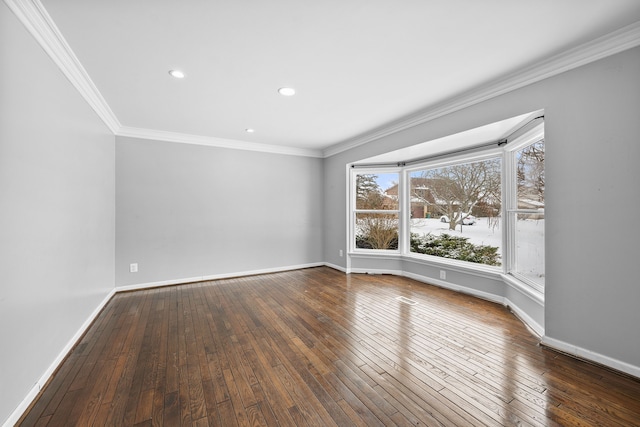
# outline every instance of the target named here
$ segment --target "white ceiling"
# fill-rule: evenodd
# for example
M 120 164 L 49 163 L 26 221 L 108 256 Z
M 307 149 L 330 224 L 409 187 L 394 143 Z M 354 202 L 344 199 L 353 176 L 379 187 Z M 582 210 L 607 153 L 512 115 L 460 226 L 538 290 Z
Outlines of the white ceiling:
M 401 162 L 407 163 L 422 159 L 440 156 L 449 153 L 471 149 L 495 143 L 507 138 L 534 119 L 544 114 L 543 110 L 524 114 L 493 123 L 440 138 L 424 142 L 354 162 L 353 165 L 390 165 Z
M 640 20 L 640 1 L 636 0 L 403 0 L 252 0 L 42 0 L 42 4 L 123 128 L 167 132 L 224 140 L 316 151 L 353 141 L 395 122 L 567 50 Z M 294 87 L 298 93 L 292 97 L 281 97 L 276 90 L 284 85 Z M 167 74 L 170 69 L 182 69 L 187 77 L 178 81 Z M 255 133 L 245 133 L 246 127 L 255 129 Z

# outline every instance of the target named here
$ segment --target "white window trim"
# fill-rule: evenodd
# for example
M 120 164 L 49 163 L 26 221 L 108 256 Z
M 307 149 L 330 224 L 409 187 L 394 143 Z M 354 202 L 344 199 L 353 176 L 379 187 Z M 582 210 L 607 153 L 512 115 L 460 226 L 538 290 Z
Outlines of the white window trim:
M 409 174 L 409 173 L 426 169 L 434 169 L 459 164 L 476 162 L 501 157 L 504 149 L 500 147 L 488 148 L 480 152 L 478 152 L 467 154 L 454 155 L 445 159 L 438 159 L 404 167 L 402 169 Z
M 544 123 L 540 123 L 504 147 L 488 148 L 481 151 L 428 160 L 408 166 L 359 168 L 350 168 L 348 196 L 349 200 L 348 227 L 348 255 L 356 257 L 369 256 L 394 259 L 403 259 L 428 265 L 445 266 L 462 271 L 471 272 L 491 276 L 500 275 L 507 282 L 528 294 L 534 295 L 537 299 L 544 301 L 544 287 L 519 274 L 510 272 L 515 258 L 515 224 L 511 224 L 512 220 L 511 212 L 526 213 L 532 210 L 513 209 L 517 204 L 517 196 L 513 177 L 515 173 L 515 152 L 544 138 Z M 428 255 L 411 253 L 409 239 L 410 217 L 410 201 L 408 184 L 410 174 L 415 171 L 486 160 L 501 158 L 502 190 L 502 219 L 503 223 L 502 242 L 502 266 L 492 266 Z M 392 250 L 355 248 L 355 213 L 364 211 L 355 209 L 355 175 L 366 170 L 373 174 L 392 173 L 399 173 L 398 200 L 398 210 L 383 211 L 390 213 L 397 213 L 399 221 L 398 234 L 398 250 Z
M 504 149 L 504 164 L 503 187 L 506 194 L 503 198 L 505 204 L 504 209 L 504 221 L 506 229 L 503 235 L 504 258 L 503 260 L 504 274 L 509 277 L 512 277 L 538 292 L 544 294 L 544 286 L 515 271 L 516 249 L 515 244 L 506 244 L 509 242 L 514 243 L 516 240 L 516 225 L 514 219 L 514 214 L 525 213 L 537 213 L 541 211 L 537 210 L 527 209 L 518 209 L 517 206 L 518 201 L 517 196 L 517 185 L 512 178 L 516 173 L 517 168 L 515 154 L 518 151 L 543 139 L 544 139 L 544 123 L 540 123 L 509 144 Z
M 504 178 L 504 149 L 500 146 L 495 148 L 487 148 L 479 152 L 456 155 L 445 158 L 441 158 L 402 168 L 405 182 L 409 182 L 409 175 L 413 172 L 428 169 L 435 169 L 460 164 L 477 162 L 494 159 L 501 158 L 501 174 Z M 491 274 L 504 274 L 504 262 L 499 266 L 495 266 L 452 259 L 431 255 L 411 253 L 408 239 L 405 238 L 406 243 L 401 253 L 403 257 L 410 258 L 414 260 L 423 260 L 432 265 L 444 266 L 451 269 L 466 270 L 474 270 Z M 406 236 L 408 236 L 410 202 L 408 195 L 409 188 L 407 184 L 402 189 L 405 194 L 404 201 L 406 215 L 404 218 Z M 504 246 L 504 231 L 502 245 Z
M 402 216 L 403 207 L 402 204 L 402 197 L 399 191 L 404 187 L 402 177 L 402 171 L 400 167 L 382 167 L 378 168 L 350 168 L 349 181 L 349 207 L 348 230 L 349 234 L 348 251 L 348 255 L 361 254 L 376 255 L 380 254 L 389 255 L 401 255 L 401 250 L 404 239 L 401 228 L 403 223 Z M 376 174 L 398 174 L 398 210 L 370 210 L 356 209 L 356 193 L 355 189 L 356 179 L 356 175 L 365 173 Z M 355 219 L 357 213 L 385 213 L 398 215 L 398 249 L 371 249 L 357 248 L 355 242 Z

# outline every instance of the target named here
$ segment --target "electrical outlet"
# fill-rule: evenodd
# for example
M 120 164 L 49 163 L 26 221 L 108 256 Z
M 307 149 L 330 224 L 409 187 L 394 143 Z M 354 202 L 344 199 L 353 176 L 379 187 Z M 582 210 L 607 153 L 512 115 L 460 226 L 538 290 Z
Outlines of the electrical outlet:
M 130 273 L 137 273 L 138 271 L 138 265 L 137 263 L 133 263 L 131 264 L 130 265 Z
M 342 257 L 343 257 L 343 250 L 339 250 L 339 256 Z
M 446 271 L 444 270 L 440 270 L 439 277 L 440 275 L 440 279 L 445 280 L 446 280 Z

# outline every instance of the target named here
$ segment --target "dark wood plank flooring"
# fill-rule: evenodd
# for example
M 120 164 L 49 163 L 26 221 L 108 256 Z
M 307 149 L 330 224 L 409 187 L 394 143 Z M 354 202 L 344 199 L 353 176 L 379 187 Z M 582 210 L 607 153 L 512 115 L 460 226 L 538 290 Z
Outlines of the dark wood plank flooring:
M 640 381 L 538 346 L 538 339 L 503 306 L 399 277 L 345 274 L 323 267 L 282 273 L 184 285 L 118 294 L 112 299 L 21 420 L 21 426 L 368 426 L 414 425 L 435 426 L 531 425 L 536 426 L 640 426 Z M 413 306 L 396 300 L 399 295 L 416 302 Z

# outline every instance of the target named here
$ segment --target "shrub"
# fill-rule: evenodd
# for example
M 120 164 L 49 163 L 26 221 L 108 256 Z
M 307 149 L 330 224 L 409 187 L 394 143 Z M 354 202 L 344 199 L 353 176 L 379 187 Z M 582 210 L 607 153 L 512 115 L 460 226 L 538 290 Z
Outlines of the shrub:
M 376 241 L 369 238 L 369 236 L 359 235 L 356 236 L 356 247 L 362 249 L 385 249 L 394 250 L 398 249 L 398 243 L 397 232 L 394 237 L 382 248 Z
M 431 234 L 421 235 L 412 233 L 410 240 L 411 252 L 437 256 L 447 258 L 495 266 L 501 265 L 497 247 L 482 245 L 476 245 L 468 242 L 468 238 L 450 235 L 445 233 L 437 236 Z
M 393 214 L 362 214 L 358 219 L 357 225 L 356 248 L 373 249 L 398 249 L 398 224 L 397 215 Z

